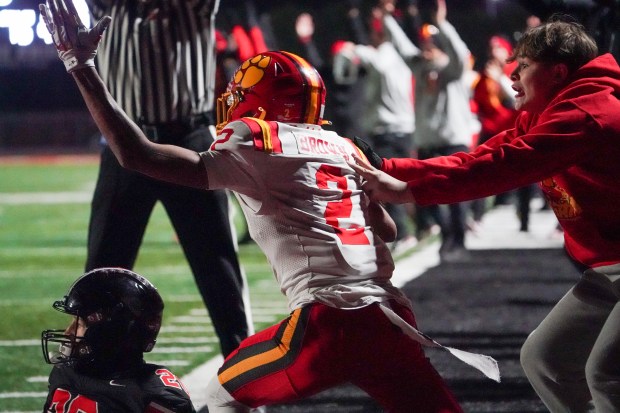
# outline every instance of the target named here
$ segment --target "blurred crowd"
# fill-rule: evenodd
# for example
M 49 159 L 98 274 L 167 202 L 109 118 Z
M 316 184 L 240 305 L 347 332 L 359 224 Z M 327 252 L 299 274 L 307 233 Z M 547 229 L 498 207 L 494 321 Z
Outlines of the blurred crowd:
M 539 25 L 542 18 L 534 14 L 525 17 L 516 31 L 491 33 L 484 39 L 484 46 L 467 44 L 457 27 L 451 24 L 449 5 L 445 0 L 377 0 L 373 3 L 357 0 L 349 0 L 335 4 L 329 19 L 321 13 L 324 9 L 309 8 L 296 14 L 288 29 L 294 31 L 296 52 L 304 56 L 320 71 L 328 90 L 325 118 L 332 123 L 325 127 L 347 137 L 361 137 L 382 157 L 411 157 L 423 159 L 473 149 L 500 131 L 510 128 L 516 116 L 510 75 L 515 65 L 506 63 L 518 35 L 529 27 Z M 420 208 L 415 205 L 386 205 L 397 226 L 399 235 L 391 248 L 396 256 L 430 236 L 439 236 L 441 243 L 440 254 L 443 261 L 466 260 L 465 235 L 468 231 L 477 231 L 485 211 L 499 205 L 513 205 L 521 223 L 520 231 L 528 232 L 531 200 L 539 195 L 534 185 L 509 193 L 465 203 Z M 216 96 L 223 92 L 234 70 L 239 63 L 260 52 L 291 47 L 290 40 L 277 36 L 269 3 L 246 0 L 223 3 L 217 18 L 217 48 L 218 58 Z M 340 23 L 331 39 L 320 35 L 321 24 L 331 24 L 335 17 Z M 550 14 L 541 1 L 536 10 L 543 16 Z

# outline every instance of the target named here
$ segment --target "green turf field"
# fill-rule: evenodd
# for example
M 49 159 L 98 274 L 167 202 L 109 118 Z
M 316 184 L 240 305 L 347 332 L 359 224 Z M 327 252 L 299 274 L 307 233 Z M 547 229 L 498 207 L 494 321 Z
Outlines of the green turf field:
M 85 258 L 85 244 L 89 212 L 89 203 L 97 173 L 97 163 L 75 164 L 69 163 L 51 164 L 7 163 L 0 159 L 0 324 L 0 412 L 40 412 L 46 391 L 46 379 L 50 368 L 42 359 L 39 336 L 42 330 L 49 328 L 64 328 L 70 318 L 51 309 L 51 302 L 62 297 L 71 282 L 81 274 Z M 163 209 L 158 205 L 151 219 L 135 270 L 150 279 L 159 289 L 166 304 L 163 327 L 155 351 L 149 354 L 146 360 L 166 363 L 179 375 L 183 375 L 220 352 L 216 338 L 188 267 Z M 255 327 L 259 329 L 275 322 L 287 313 L 285 299 L 280 293 L 264 257 L 254 244 L 240 245 L 240 258 L 247 275 Z M 239 230 L 243 229 L 243 219 L 236 219 Z

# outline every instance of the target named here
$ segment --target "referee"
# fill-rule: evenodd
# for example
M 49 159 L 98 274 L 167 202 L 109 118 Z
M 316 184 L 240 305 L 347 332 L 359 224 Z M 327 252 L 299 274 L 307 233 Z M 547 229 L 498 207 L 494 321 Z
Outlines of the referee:
M 214 23 L 220 0 L 87 0 L 93 18 L 97 20 L 106 15 L 111 16 L 114 29 L 105 33 L 98 52 L 98 66 L 102 77 L 114 98 L 152 141 L 191 149 L 198 152 L 206 151 L 213 140 L 212 136 L 215 72 Z M 249 308 L 244 300 L 245 278 L 238 260 L 235 235 L 230 224 L 227 193 L 223 191 L 204 191 L 160 182 L 122 168 L 105 142 L 104 135 L 99 174 L 92 202 L 88 238 L 87 271 L 100 267 L 114 267 L 133 268 L 149 218 L 157 201 L 162 203 L 172 223 L 189 264 L 220 341 L 222 355 L 227 356 L 252 330 Z

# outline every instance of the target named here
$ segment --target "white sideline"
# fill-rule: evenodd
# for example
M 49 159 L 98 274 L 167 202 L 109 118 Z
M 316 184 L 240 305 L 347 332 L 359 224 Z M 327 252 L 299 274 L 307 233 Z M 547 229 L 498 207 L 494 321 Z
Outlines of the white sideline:
M 61 204 L 84 203 L 89 203 L 92 199 L 92 192 L 38 192 L 34 193 L 0 193 L 0 204 L 11 205 L 36 204 Z
M 218 368 L 219 368 L 223 361 L 223 357 L 218 355 L 195 369 L 186 375 L 182 377 L 182 381 L 191 398 L 197 412 L 201 408 L 206 405 L 206 387 L 210 379 L 215 376 Z

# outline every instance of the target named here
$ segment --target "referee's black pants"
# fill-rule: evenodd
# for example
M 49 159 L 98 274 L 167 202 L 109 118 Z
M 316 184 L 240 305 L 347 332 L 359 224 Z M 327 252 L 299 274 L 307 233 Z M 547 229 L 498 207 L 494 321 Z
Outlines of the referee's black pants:
M 150 216 L 157 201 L 162 203 L 171 221 L 192 271 L 199 291 L 207 308 L 220 342 L 222 354 L 226 356 L 236 348 L 249 332 L 243 297 L 244 281 L 237 256 L 236 245 L 229 218 L 227 193 L 223 190 L 207 191 L 160 182 L 121 167 L 110 149 L 106 146 L 102 152 L 99 175 L 92 202 L 88 238 L 87 271 L 99 267 L 117 266 L 129 269 L 133 268 Z M 209 129 L 203 126 L 183 136 L 158 136 L 158 142 L 176 144 L 199 152 L 207 150 L 212 141 Z

